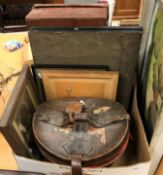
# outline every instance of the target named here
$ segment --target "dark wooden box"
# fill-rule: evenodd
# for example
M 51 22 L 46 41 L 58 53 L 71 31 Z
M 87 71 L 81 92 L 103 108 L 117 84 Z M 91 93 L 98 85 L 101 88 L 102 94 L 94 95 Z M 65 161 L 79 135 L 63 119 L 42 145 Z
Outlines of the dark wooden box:
M 26 17 L 26 22 L 28 26 L 35 26 L 39 27 L 43 26 L 48 27 L 72 27 L 95 26 L 105 26 L 107 25 L 108 17 L 108 5 L 101 4 L 93 5 L 70 5 L 62 4 L 58 5 L 50 4 L 36 4 L 31 11 Z

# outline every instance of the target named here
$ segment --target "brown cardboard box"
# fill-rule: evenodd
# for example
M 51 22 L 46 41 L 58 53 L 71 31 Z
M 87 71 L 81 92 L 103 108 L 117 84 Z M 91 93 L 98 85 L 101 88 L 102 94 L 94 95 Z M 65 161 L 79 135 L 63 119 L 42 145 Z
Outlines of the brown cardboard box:
M 115 164 L 110 167 L 100 168 L 83 168 L 83 172 L 87 173 L 85 174 L 100 175 L 147 175 L 150 164 L 150 156 L 149 149 L 145 133 L 143 126 L 138 109 L 137 104 L 136 94 L 135 92 L 131 117 L 132 126 L 131 127 L 133 140 L 131 141 L 130 142 L 126 151 L 122 157 Z M 24 158 L 19 156 L 15 156 L 20 171 L 21 170 L 48 173 L 52 172 L 57 174 L 60 175 L 67 172 L 71 172 L 71 168 L 67 166 L 38 161 Z
M 131 117 L 131 130 L 132 138 L 129 143 L 127 149 L 121 158 L 115 163 L 112 166 L 103 168 L 83 168 L 83 172 L 87 174 L 100 175 L 109 175 L 107 174 L 116 175 L 140 175 L 147 175 L 150 163 L 150 157 L 148 145 L 146 138 L 146 137 L 140 116 L 137 106 L 136 93 L 134 99 L 133 103 L 133 107 Z M 71 172 L 71 167 L 43 161 L 35 160 L 34 159 L 21 156 L 19 156 L 15 154 L 14 156 L 17 163 L 18 169 L 18 170 L 23 171 L 35 172 L 48 173 L 55 173 L 59 175 Z M 30 99 L 34 100 L 34 96 L 31 96 L 34 92 L 29 89 L 32 84 L 32 80 L 30 80 L 31 76 L 28 77 L 29 72 L 27 66 L 23 69 L 26 70 L 28 74 L 21 74 L 13 91 L 13 95 L 11 97 L 7 106 L 6 107 L 7 112 L 10 113 L 10 111 L 16 110 L 14 100 L 18 99 L 16 106 L 17 105 L 18 107 L 20 102 L 21 104 L 21 99 L 17 97 L 19 97 L 19 96 L 23 97 L 23 91 L 24 89 L 24 93 L 30 92 Z M 13 122 L 13 127 L 17 128 L 15 124 L 17 124 Z M 2 121 L 1 126 L 5 123 L 3 119 L 3 123 Z M 12 125 L 11 126 L 12 123 L 10 123 L 10 130 Z M 29 85 L 29 79 L 31 83 Z M 17 92 L 21 90 L 21 93 Z M 19 111 L 15 111 L 16 114 Z M 17 130 L 15 131 L 19 133 Z
M 135 94 L 132 113 L 131 118 L 131 124 L 132 140 L 130 140 L 128 147 L 126 151 L 120 159 L 110 167 L 100 168 L 83 168 L 83 171 L 88 174 L 101 175 L 109 175 L 107 174 L 116 175 L 125 175 L 123 174 L 132 175 L 147 175 L 150 163 L 150 156 L 147 142 L 144 130 L 139 113 L 137 106 L 136 96 Z M 8 104 L 7 103 L 6 109 L 7 113 L 6 114 L 7 116 L 11 115 L 14 120 L 16 114 L 19 114 L 19 118 L 30 117 L 23 111 L 20 113 L 17 111 L 21 103 L 23 98 L 30 99 L 31 106 L 35 105 L 35 98 L 33 98 L 34 94 L 33 90 L 30 90 L 32 86 L 32 76 L 29 78 L 29 73 L 27 74 L 21 74 L 19 78 L 23 78 L 24 79 L 19 79 L 16 85 Z M 71 167 L 35 160 L 31 158 L 28 158 L 24 156 L 19 156 L 14 154 L 17 164 L 19 170 L 24 171 L 28 171 L 48 173 L 55 173 L 60 175 L 66 172 L 71 172 Z M 11 134 L 13 141 L 13 137 L 17 143 L 16 136 L 21 136 L 21 132 L 18 132 L 19 128 L 17 127 L 15 122 L 11 123 L 9 130 L 15 128 L 15 132 L 7 132 Z M 126 38 L 132 38 L 136 35 L 132 30 L 132 35 L 130 35 Z M 121 56 L 121 52 L 115 51 L 118 52 L 117 60 L 118 59 L 120 54 Z M 21 129 L 26 129 L 20 124 Z M 25 141 L 21 137 L 20 142 Z M 128 92 L 130 88 L 124 88 L 123 90 L 127 89 Z M 26 109 L 30 105 L 25 105 Z M 23 148 L 19 144 L 19 148 L 21 149 Z M 15 153 L 18 149 L 13 149 Z M 123 70 L 127 70 L 123 66 Z M 125 59 L 127 54 L 126 53 L 124 57 Z M 117 34 L 113 36 L 120 36 Z M 102 60 L 96 59 L 100 62 Z M 137 53 L 138 49 L 134 52 Z M 125 50 L 129 51 L 129 48 Z M 129 75 L 132 76 L 131 72 Z M 135 59 L 137 56 L 135 54 Z M 28 147 L 26 147 L 28 152 Z M 123 94 L 127 91 L 123 92 Z M 26 104 L 25 102 L 24 100 L 24 104 Z M 18 147 L 18 143 L 16 146 Z M 135 44 L 134 46 L 135 49 Z M 132 58 L 133 61 L 133 56 Z M 58 60 L 60 59 L 55 59 Z M 132 64 L 127 64 L 130 65 Z M 134 42 L 135 43 L 135 39 Z M 132 54 L 133 55 L 133 51 Z

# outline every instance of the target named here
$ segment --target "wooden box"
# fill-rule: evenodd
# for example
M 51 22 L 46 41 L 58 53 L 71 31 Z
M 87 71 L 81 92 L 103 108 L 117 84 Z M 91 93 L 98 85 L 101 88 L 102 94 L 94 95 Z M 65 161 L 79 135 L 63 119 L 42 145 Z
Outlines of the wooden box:
M 31 12 L 26 16 L 26 21 L 28 26 L 40 27 L 44 26 L 45 27 L 70 27 L 75 26 L 73 27 L 93 26 L 105 26 L 107 25 L 108 15 L 108 6 L 106 5 L 101 4 L 93 5 L 70 5 L 62 4 L 58 5 L 52 4 L 38 4 L 33 7 L 33 8 Z

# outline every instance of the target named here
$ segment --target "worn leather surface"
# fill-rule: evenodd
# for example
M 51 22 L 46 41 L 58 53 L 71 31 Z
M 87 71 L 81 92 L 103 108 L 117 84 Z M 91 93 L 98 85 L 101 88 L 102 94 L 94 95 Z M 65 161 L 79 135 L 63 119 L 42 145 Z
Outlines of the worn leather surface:
M 47 159 L 53 162 L 57 162 L 70 165 L 70 161 L 72 160 L 72 157 L 79 155 L 85 166 L 92 166 L 96 164 L 101 164 L 106 161 L 109 164 L 113 162 L 119 156 L 125 151 L 119 152 L 124 145 L 126 146 L 128 136 L 129 132 L 129 117 L 126 112 L 122 105 L 116 102 L 104 99 L 98 98 L 64 98 L 62 99 L 48 101 L 42 104 L 37 108 L 33 118 L 33 130 L 35 138 L 40 150 Z M 78 103 L 81 101 L 85 104 L 82 109 L 81 113 L 73 113 L 75 120 L 73 123 L 69 118 L 70 113 L 66 113 L 67 105 L 74 103 Z

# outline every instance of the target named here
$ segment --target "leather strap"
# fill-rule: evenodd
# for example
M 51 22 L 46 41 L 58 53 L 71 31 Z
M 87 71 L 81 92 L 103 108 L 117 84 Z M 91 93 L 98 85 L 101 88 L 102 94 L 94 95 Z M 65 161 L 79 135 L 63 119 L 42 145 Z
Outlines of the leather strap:
M 73 155 L 71 161 L 72 171 L 72 175 L 82 175 L 82 170 L 81 157 L 82 159 L 81 155 Z

